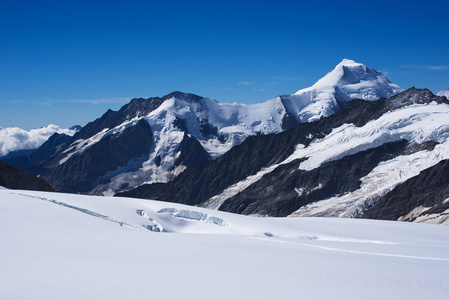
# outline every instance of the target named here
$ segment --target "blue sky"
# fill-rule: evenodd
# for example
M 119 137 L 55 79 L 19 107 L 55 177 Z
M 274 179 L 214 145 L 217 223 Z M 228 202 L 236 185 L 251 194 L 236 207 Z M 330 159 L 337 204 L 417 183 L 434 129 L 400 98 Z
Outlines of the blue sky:
M 45 126 L 51 123 L 66 127 L 76 124 L 83 125 L 99 117 L 109 108 L 116 110 L 134 97 L 162 96 L 176 90 L 213 98 L 221 102 L 256 103 L 310 86 L 329 71 L 344 58 L 352 59 L 384 73 L 393 82 L 404 88 L 414 86 L 434 91 L 449 88 L 449 18 L 447 1 L 283 1 L 220 1 L 96 1 L 0 0 L 0 127 L 16 126 L 27 129 Z

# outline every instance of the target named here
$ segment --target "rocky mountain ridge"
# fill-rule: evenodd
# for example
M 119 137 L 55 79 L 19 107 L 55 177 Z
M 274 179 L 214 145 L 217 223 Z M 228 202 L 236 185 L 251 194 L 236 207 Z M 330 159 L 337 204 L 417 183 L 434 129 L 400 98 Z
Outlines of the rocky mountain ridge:
M 409 179 L 449 158 L 449 126 L 445 123 L 449 115 L 449 103 L 447 98 L 433 95 L 430 91 L 412 88 L 395 96 L 374 101 L 352 100 L 339 112 L 315 122 L 300 124 L 280 134 L 252 137 L 214 161 L 205 163 L 194 169 L 188 170 L 169 183 L 146 185 L 120 195 L 195 205 L 237 213 L 264 216 L 299 216 L 370 217 L 370 210 L 376 210 L 376 202 L 383 203 L 389 191 L 400 188 Z M 433 218 L 435 222 L 446 222 L 443 216 L 448 213 L 444 196 L 434 195 L 433 205 L 438 207 L 439 216 Z M 395 218 L 404 218 L 415 208 L 412 203 L 404 213 Z M 438 191 L 438 186 L 428 184 L 430 190 Z M 383 206 L 385 212 L 394 207 Z
M 280 96 L 264 102 L 250 105 L 221 103 L 214 100 L 187 93 L 174 92 L 163 97 L 143 98 L 134 99 L 117 111 L 109 110 L 100 118 L 88 124 L 71 137 L 55 134 L 37 150 L 27 157 L 16 158 L 10 162 L 46 179 L 54 186 L 57 191 L 108 195 L 132 189 L 146 183 L 167 182 L 175 178 L 187 168 L 195 167 L 206 161 L 219 158 L 233 147 L 240 144 L 251 136 L 280 133 L 300 123 L 322 118 L 339 110 L 353 97 L 372 100 L 384 95 L 390 96 L 402 90 L 376 71 L 351 60 L 344 60 L 311 88 L 299 91 L 295 94 Z M 316 116 L 306 118 L 312 111 Z

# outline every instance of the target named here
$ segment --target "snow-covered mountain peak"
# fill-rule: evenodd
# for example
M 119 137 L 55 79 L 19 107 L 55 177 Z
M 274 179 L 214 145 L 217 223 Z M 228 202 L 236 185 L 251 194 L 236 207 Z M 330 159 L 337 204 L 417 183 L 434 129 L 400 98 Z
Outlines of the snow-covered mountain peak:
M 353 60 L 344 58 L 339 64 L 340 65 L 361 65 L 361 64 L 356 62 Z
M 440 96 L 444 96 L 449 99 L 449 89 L 445 89 L 443 90 L 442 90 L 438 92 L 435 93 L 435 95 Z
M 171 98 L 173 97 L 184 101 L 193 103 L 200 102 L 203 98 L 203 97 L 193 94 L 189 93 L 185 93 L 178 91 L 176 91 L 166 96 Z
M 371 86 L 376 82 L 376 87 L 389 90 L 393 93 L 397 93 L 403 90 L 400 87 L 392 83 L 381 73 L 362 64 L 349 59 L 343 59 L 333 70 L 327 73 L 324 77 L 319 80 L 310 88 L 300 90 L 294 94 L 300 94 L 304 91 L 328 87 L 340 87 L 360 84 L 361 83 L 370 83 L 364 85 Z
M 220 103 L 212 99 L 178 91 L 159 97 L 133 99 L 118 111 L 109 110 L 101 117 L 85 126 L 70 139 L 63 140 L 56 137 L 47 145 L 52 156 L 52 164 L 45 165 L 39 173 L 47 179 L 58 190 L 73 191 L 74 187 L 67 186 L 67 181 L 76 181 L 62 179 L 58 172 L 53 170 L 54 165 L 61 169 L 72 170 L 72 166 L 80 166 L 79 175 L 84 172 L 95 173 L 83 183 L 82 192 L 90 192 L 100 194 L 123 190 L 146 183 L 169 181 L 186 168 L 195 167 L 204 160 L 218 158 L 235 146 L 254 135 L 279 133 L 298 124 L 317 120 L 341 110 L 347 102 L 355 98 L 370 100 L 391 96 L 403 90 L 376 71 L 349 59 L 344 59 L 330 72 L 311 87 L 298 91 L 296 94 L 281 96 L 256 104 Z M 102 158 L 103 149 L 112 149 L 112 145 L 120 144 L 115 152 L 101 164 L 103 170 L 78 160 L 91 160 L 91 156 Z M 34 161 L 43 161 L 41 156 Z M 129 150 L 123 152 L 122 146 Z M 91 186 L 96 190 L 88 191 Z M 78 186 L 76 192 L 80 192 Z
M 333 70 L 329 72 L 312 86 L 298 91 L 289 97 L 292 104 L 299 112 L 296 116 L 299 122 L 308 122 L 317 120 L 330 115 L 334 113 L 340 109 L 349 101 L 357 98 L 372 101 L 382 98 L 386 98 L 403 91 L 403 89 L 389 81 L 383 74 L 362 64 L 349 59 L 343 59 Z
M 334 86 L 344 84 L 352 84 L 363 80 L 367 80 L 375 78 L 378 73 L 373 70 L 368 68 L 364 65 L 348 59 L 343 59 L 333 70 L 329 72 L 322 78 L 311 87 L 316 88 L 330 86 Z

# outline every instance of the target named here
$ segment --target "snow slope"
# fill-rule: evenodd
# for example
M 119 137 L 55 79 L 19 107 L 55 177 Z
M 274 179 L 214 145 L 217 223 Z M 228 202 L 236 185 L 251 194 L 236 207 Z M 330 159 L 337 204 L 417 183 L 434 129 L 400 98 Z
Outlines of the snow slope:
M 362 99 L 372 101 L 382 98 L 388 98 L 404 90 L 392 83 L 382 74 L 361 64 L 349 59 L 343 59 L 335 68 L 318 81 L 311 87 L 300 90 L 294 94 L 289 96 L 290 104 L 294 109 L 297 117 L 302 122 L 308 122 L 315 121 L 332 114 L 343 107 L 347 102 L 353 99 Z
M 449 158 L 449 126 L 447 122 L 449 115 L 449 106 L 431 103 L 427 105 L 417 104 L 388 113 L 376 120 L 369 122 L 364 127 L 355 127 L 351 123 L 335 129 L 327 137 L 315 141 L 307 148 L 298 149 L 293 156 L 297 157 L 308 157 L 308 159 L 300 164 L 299 168 L 309 170 L 317 167 L 324 162 L 332 160 L 392 141 L 403 139 L 420 144 L 429 141 L 435 141 L 439 143 L 432 151 L 421 151 L 407 155 L 396 157 L 380 164 L 361 180 L 361 188 L 353 192 L 316 202 L 302 207 L 292 215 L 297 216 L 357 217 L 358 217 L 381 196 L 393 189 L 397 184 L 401 183 L 443 160 Z
M 435 93 L 435 95 L 442 96 L 444 96 L 449 99 L 449 89 L 445 89 L 443 90 L 442 90 L 438 92 Z
M 2 242 L 0 249 L 0 299 L 239 299 L 447 299 L 449 282 L 449 226 L 351 219 L 303 218 L 257 218 L 168 203 L 125 198 L 99 197 L 0 189 L 0 235 Z

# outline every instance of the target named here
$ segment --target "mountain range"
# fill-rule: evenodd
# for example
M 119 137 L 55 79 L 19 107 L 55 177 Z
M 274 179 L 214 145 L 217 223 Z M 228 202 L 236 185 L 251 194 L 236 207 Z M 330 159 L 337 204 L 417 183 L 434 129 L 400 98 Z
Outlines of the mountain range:
M 439 188 L 438 195 L 428 194 L 435 192 L 434 184 L 422 177 L 424 172 L 445 173 L 446 141 L 449 126 L 445 125 L 449 106 L 443 90 L 438 97 L 429 91 L 412 88 L 405 91 L 391 82 L 382 74 L 359 63 L 345 59 L 311 87 L 257 104 L 222 103 L 192 94 L 177 92 L 161 97 L 134 99 L 118 111 L 109 110 L 100 118 L 86 125 L 72 136 L 55 133 L 38 149 L 29 155 L 7 159 L 8 163 L 26 170 L 46 180 L 58 191 L 64 192 L 138 197 L 200 206 L 236 213 L 263 216 L 319 216 L 380 218 L 445 223 L 449 194 Z M 410 180 L 427 183 L 428 189 L 415 194 L 414 204 L 404 205 L 409 199 L 397 196 Z
M 198 166 L 201 162 L 218 158 L 234 146 L 240 144 L 249 136 L 279 133 L 300 123 L 307 122 L 330 115 L 342 108 L 350 99 L 357 98 L 372 100 L 393 95 L 402 90 L 381 74 L 361 64 L 345 59 L 330 72 L 310 88 L 300 90 L 294 94 L 281 96 L 258 104 L 247 105 L 238 103 L 228 104 L 191 94 L 175 92 L 160 98 L 134 99 L 118 111 L 109 110 L 100 118 L 88 124 L 72 136 L 56 134 L 29 156 L 8 160 L 11 164 L 25 169 L 47 180 L 57 191 L 98 194 L 111 194 L 132 189 L 145 183 L 164 182 L 170 181 L 186 169 Z
M 118 194 L 122 196 L 136 197 L 189 204 L 236 213 L 263 216 L 315 216 L 338 217 L 367 217 L 374 216 L 371 211 L 381 207 L 375 203 L 392 197 L 393 189 L 398 188 L 412 178 L 419 178 L 429 168 L 445 168 L 438 164 L 449 158 L 449 127 L 447 123 L 449 108 L 447 98 L 433 95 L 430 91 L 412 88 L 394 96 L 374 101 L 352 100 L 341 111 L 315 122 L 300 124 L 280 134 L 250 137 L 245 142 L 233 148 L 220 158 L 185 172 L 169 183 L 144 185 L 134 190 Z M 447 222 L 447 199 L 449 194 L 440 191 L 439 182 L 435 179 L 432 185 L 427 181 L 427 191 L 422 193 L 423 199 L 410 188 L 408 194 L 414 194 L 416 201 L 406 207 L 407 197 L 390 201 L 403 208 L 402 212 L 385 213 L 389 210 L 394 210 L 394 206 L 382 207 L 384 212 L 375 218 L 395 219 L 404 218 L 416 208 L 421 207 L 421 211 L 415 213 L 414 217 L 422 213 L 421 219 L 438 222 Z M 438 215 L 428 214 L 438 206 Z
M 0 143 L 3 159 L 16 167 L 0 162 L 0 222 L 2 243 L 0 254 L 2 258 L 0 299 L 138 299 L 144 297 L 167 299 L 327 299 L 427 299 L 446 299 L 449 274 L 449 226 L 416 223 L 449 224 L 449 101 L 444 91 L 435 94 L 425 89 L 402 89 L 388 81 L 382 74 L 352 61 L 345 60 L 312 87 L 254 105 L 226 104 L 191 94 L 175 92 L 163 97 L 134 99 L 118 111 L 109 110 L 100 118 L 86 125 L 66 131 L 51 126 L 27 134 L 17 128 L 0 130 L 0 137 L 9 132 L 27 147 L 22 149 L 14 143 Z M 56 132 L 42 144 L 43 137 L 52 130 Z M 400 220 L 395 222 L 369 219 Z M 55 186 L 57 193 L 44 179 Z

